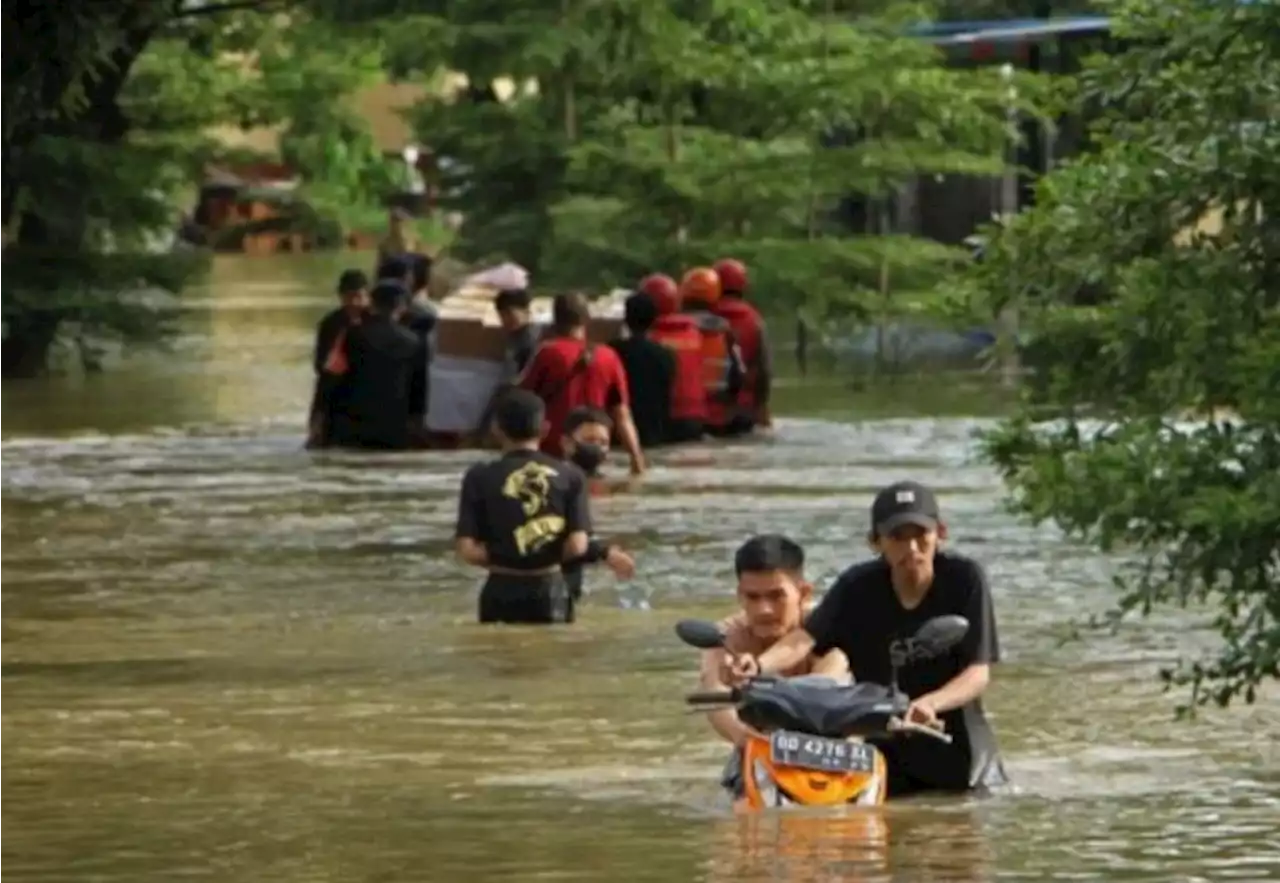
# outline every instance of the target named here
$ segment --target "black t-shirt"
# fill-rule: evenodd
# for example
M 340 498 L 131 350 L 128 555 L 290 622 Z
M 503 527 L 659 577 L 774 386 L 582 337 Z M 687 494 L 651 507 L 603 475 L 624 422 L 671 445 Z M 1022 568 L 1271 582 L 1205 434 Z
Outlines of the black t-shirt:
M 978 563 L 963 555 L 939 551 L 934 558 L 934 582 L 918 606 L 906 610 L 893 590 L 888 563 L 879 558 L 855 565 L 838 577 L 804 626 L 821 652 L 835 647 L 845 652 L 856 680 L 888 685 L 891 681 L 890 646 L 896 641 L 909 657 L 899 674 L 899 688 L 913 699 L 940 688 L 972 664 L 997 663 L 1000 656 L 993 606 L 985 573 Z M 949 745 L 925 736 L 904 736 L 889 746 L 890 760 L 904 765 L 907 776 L 924 786 L 953 790 L 1000 783 L 1004 778 L 993 735 L 979 700 L 940 715 L 954 741 Z M 964 616 L 971 625 L 960 644 L 934 658 L 911 658 L 910 637 L 930 618 L 953 614 Z
M 485 544 L 491 565 L 518 570 L 542 570 L 562 563 L 564 543 L 572 532 L 591 531 L 587 478 L 575 465 L 535 451 L 514 451 L 494 460 L 472 466 L 463 477 L 455 536 L 474 539 Z
M 409 422 L 411 417 L 420 417 L 425 400 L 426 364 L 421 343 L 412 332 L 394 323 L 387 317 L 373 315 L 348 330 L 346 344 L 349 367 L 346 374 L 332 379 L 326 397 L 331 418 L 330 439 L 335 444 L 366 444 L 395 448 L 407 447 L 410 443 Z
M 530 324 L 515 330 L 507 335 L 505 346 L 505 357 L 508 379 L 514 378 L 524 371 L 538 346 L 540 333 L 538 327 Z
M 676 371 L 675 356 L 669 348 L 643 337 L 633 337 L 628 339 L 611 341 L 609 345 L 618 353 L 626 373 L 632 417 L 641 445 L 646 447 L 660 444 L 666 436 L 666 423 L 669 418 L 671 393 Z

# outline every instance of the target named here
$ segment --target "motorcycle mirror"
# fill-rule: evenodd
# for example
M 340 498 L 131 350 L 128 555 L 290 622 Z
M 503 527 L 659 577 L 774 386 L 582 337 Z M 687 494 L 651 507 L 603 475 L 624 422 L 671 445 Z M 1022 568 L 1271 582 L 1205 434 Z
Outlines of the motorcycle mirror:
M 913 639 L 916 644 L 926 649 L 929 654 L 934 655 L 940 654 L 950 649 L 960 642 L 968 632 L 970 624 L 965 617 L 958 615 L 945 615 L 928 619 L 914 635 Z
M 676 635 L 685 643 L 696 648 L 707 650 L 723 647 L 725 636 L 717 625 L 711 622 L 703 620 L 686 619 L 678 622 L 675 626 Z

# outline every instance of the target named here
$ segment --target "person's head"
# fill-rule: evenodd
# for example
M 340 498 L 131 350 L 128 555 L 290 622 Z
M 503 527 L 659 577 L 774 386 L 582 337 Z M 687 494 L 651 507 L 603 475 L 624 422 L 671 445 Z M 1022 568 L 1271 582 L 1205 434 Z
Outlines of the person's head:
M 405 209 L 398 207 L 394 207 L 389 210 L 388 217 L 388 226 L 390 231 L 394 233 L 400 232 L 406 225 L 409 219 L 409 214 Z
M 871 508 L 871 529 L 869 540 L 873 549 L 883 556 L 893 572 L 895 584 L 918 588 L 928 586 L 933 578 L 934 557 L 940 541 L 946 538 L 946 526 L 941 517 L 936 497 L 930 489 L 916 482 L 904 481 L 889 485 L 877 494 Z
M 684 309 L 705 309 L 715 304 L 721 296 L 721 282 L 715 270 L 705 267 L 696 267 L 686 272 L 681 281 L 679 290 L 680 298 Z
M 527 290 L 521 289 L 506 289 L 501 291 L 495 296 L 494 303 L 502 328 L 508 332 L 514 332 L 529 325 L 531 318 L 530 311 L 531 299 Z
M 553 299 L 553 326 L 557 334 L 564 336 L 576 336 L 585 337 L 588 322 L 590 317 L 588 300 L 581 293 L 560 294 Z
M 632 337 L 642 337 L 647 334 L 657 319 L 658 315 L 658 308 L 652 296 L 643 292 L 635 292 L 627 298 L 624 305 L 624 322 Z
M 563 427 L 562 447 L 567 458 L 589 475 L 593 475 L 605 461 L 609 452 L 613 423 L 609 416 L 601 409 L 583 406 L 573 409 L 566 417 Z
M 356 312 L 368 307 L 368 280 L 365 274 L 357 269 L 348 269 L 341 274 L 337 287 L 337 292 L 342 308 L 350 312 Z
M 680 300 L 679 287 L 674 279 L 666 274 L 654 273 L 643 278 L 637 286 L 637 290 L 650 296 L 656 305 L 658 316 L 667 315 L 677 312 L 680 308 Z
M 537 447 L 545 432 L 545 407 L 541 399 L 531 391 L 520 389 L 512 389 L 502 394 L 493 409 L 493 428 L 503 448 Z
M 379 263 L 377 273 L 377 281 L 392 280 L 398 282 L 407 288 L 412 285 L 412 268 L 408 260 L 400 256 L 385 258 Z
M 751 537 L 735 553 L 734 564 L 738 582 L 737 592 L 750 632 L 761 640 L 778 640 L 801 625 L 805 607 L 811 596 L 813 586 L 804 579 L 804 552 L 801 546 L 786 536 L 768 534 Z
M 407 292 L 402 284 L 394 280 L 385 279 L 378 282 L 374 287 L 370 295 L 370 308 L 376 314 L 396 318 L 404 309 L 408 300 Z
M 741 261 L 731 258 L 718 260 L 713 267 L 720 281 L 722 294 L 726 298 L 735 297 L 742 298 L 748 287 L 748 275 L 746 266 Z

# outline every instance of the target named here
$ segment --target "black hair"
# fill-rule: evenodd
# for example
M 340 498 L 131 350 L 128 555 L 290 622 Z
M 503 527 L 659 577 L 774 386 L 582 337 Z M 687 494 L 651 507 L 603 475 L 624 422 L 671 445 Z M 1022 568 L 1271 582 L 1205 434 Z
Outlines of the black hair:
M 563 431 L 564 435 L 570 435 L 583 425 L 592 423 L 601 425 L 611 432 L 613 428 L 613 420 L 601 409 L 588 406 L 580 406 L 571 410 L 564 420 Z
M 409 263 L 403 256 L 384 258 L 379 264 L 377 270 L 377 280 L 393 279 L 397 281 L 402 281 L 406 279 L 410 269 Z
M 370 300 L 375 309 L 381 312 L 391 312 L 406 302 L 407 298 L 407 292 L 401 282 L 388 279 L 383 279 L 377 283 L 370 294 Z
M 588 301 L 584 295 L 577 293 L 557 295 L 553 301 L 553 324 L 556 330 L 561 333 L 566 333 L 586 326 L 590 317 Z
M 514 389 L 503 394 L 495 404 L 493 415 L 493 422 L 498 431 L 508 440 L 514 442 L 524 442 L 536 440 L 541 436 L 545 414 L 544 402 L 530 390 Z
M 524 289 L 503 289 L 494 297 L 494 305 L 496 310 L 501 311 L 517 309 L 529 309 L 531 301 L 528 291 Z
M 645 292 L 635 292 L 626 299 L 624 307 L 624 321 L 627 328 L 635 334 L 643 334 L 651 328 L 658 316 L 658 307 L 653 298 Z
M 368 280 L 366 275 L 359 269 L 347 269 L 340 275 L 337 287 L 338 294 L 345 294 L 360 291 L 368 287 Z
M 765 534 L 751 537 L 736 552 L 734 558 L 735 573 L 738 577 L 745 573 L 756 573 L 778 571 L 799 574 L 803 572 L 805 557 L 804 550 L 799 544 L 787 537 L 779 534 Z

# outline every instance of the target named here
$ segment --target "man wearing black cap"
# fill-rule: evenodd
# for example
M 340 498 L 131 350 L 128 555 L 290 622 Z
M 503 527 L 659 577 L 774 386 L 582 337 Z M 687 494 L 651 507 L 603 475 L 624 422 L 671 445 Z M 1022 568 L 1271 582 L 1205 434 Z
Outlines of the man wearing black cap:
M 880 491 L 872 504 L 869 540 L 878 557 L 851 567 L 836 580 L 804 625 L 757 658 L 742 657 L 734 672 L 740 678 L 784 670 L 814 650 L 843 649 L 857 680 L 888 685 L 891 681 L 891 653 L 907 659 L 899 674 L 899 687 L 913 699 L 908 717 L 914 722 L 943 727 L 954 737 L 951 745 L 923 737 L 906 736 L 882 745 L 889 768 L 888 794 L 893 798 L 926 791 L 963 791 L 1005 783 L 1006 779 L 993 734 L 982 709 L 981 696 L 990 681 L 990 666 L 999 661 L 998 637 L 990 593 L 983 567 L 969 557 L 937 548 L 947 533 L 934 493 L 916 482 L 899 482 Z M 936 657 L 916 652 L 909 639 L 929 618 L 958 613 L 969 621 L 969 630 L 960 645 Z
M 408 296 L 403 285 L 393 281 L 381 281 L 372 290 L 370 309 L 363 321 L 348 331 L 346 341 L 346 365 L 332 372 L 334 379 L 326 388 L 326 413 L 332 416 L 326 434 L 329 443 L 336 446 L 389 450 L 410 448 L 423 419 L 425 374 L 427 365 L 419 339 L 397 321 Z

